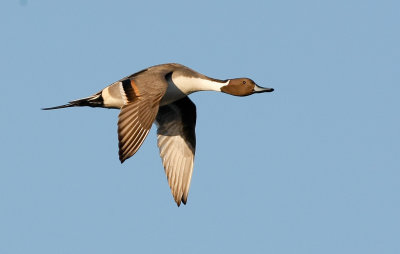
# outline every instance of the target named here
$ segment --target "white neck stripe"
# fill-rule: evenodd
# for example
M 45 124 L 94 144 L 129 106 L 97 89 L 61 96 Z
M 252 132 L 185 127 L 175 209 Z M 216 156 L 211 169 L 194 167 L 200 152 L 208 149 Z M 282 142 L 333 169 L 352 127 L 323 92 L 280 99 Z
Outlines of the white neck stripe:
M 229 84 L 230 80 L 223 82 L 223 83 L 206 79 L 181 76 L 174 77 L 174 74 L 172 77 L 173 84 L 174 83 L 183 93 L 188 94 L 199 91 L 221 91 L 221 87 L 225 86 Z

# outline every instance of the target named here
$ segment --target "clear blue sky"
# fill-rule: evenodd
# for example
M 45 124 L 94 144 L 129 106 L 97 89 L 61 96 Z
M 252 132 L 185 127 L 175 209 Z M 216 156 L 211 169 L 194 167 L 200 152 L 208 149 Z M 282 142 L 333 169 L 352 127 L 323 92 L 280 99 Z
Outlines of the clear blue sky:
M 0 83 L 1 87 L 0 178 L 0 253 L 50 253 L 308 253 L 400 253 L 400 32 L 400 5 L 397 1 L 98 1 L 9 0 L 0 2 Z M 181 63 L 209 76 L 221 79 L 248 76 L 263 86 L 275 88 L 275 92 L 242 98 L 211 92 L 198 93 L 191 96 L 198 109 L 197 137 L 198 141 L 194 174 L 187 206 L 177 207 L 170 193 L 158 153 L 154 127 L 138 153 L 122 165 L 117 158 L 117 110 L 82 108 L 46 112 L 39 109 L 90 95 L 122 77 L 149 66 L 167 62 Z

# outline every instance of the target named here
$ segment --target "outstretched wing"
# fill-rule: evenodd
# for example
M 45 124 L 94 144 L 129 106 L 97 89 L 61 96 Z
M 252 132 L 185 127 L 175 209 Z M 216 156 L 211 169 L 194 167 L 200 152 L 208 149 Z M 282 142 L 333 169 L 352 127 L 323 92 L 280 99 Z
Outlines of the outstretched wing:
M 167 88 L 168 84 L 163 74 L 158 73 L 158 75 L 152 73 L 148 74 L 143 74 L 120 81 L 122 84 L 122 97 L 124 98 L 125 102 L 121 109 L 119 116 L 118 127 L 119 151 L 119 158 L 122 164 L 127 159 L 134 155 L 140 147 L 147 136 L 156 117 L 159 107 L 159 103 Z
M 128 104 L 123 106 L 119 115 L 118 128 L 119 150 L 119 158 L 122 163 L 127 159 L 134 155 L 140 147 L 144 141 L 148 134 L 150 130 L 158 111 L 158 105 L 147 99 L 137 98 L 132 102 Z
M 158 127 L 157 133 L 158 135 L 158 145 L 160 150 L 160 154 L 171 191 L 178 207 L 182 201 L 186 205 L 193 169 L 196 139 L 195 136 L 196 112 L 196 105 L 187 97 L 184 98 L 167 105 L 160 107 L 156 119 Z

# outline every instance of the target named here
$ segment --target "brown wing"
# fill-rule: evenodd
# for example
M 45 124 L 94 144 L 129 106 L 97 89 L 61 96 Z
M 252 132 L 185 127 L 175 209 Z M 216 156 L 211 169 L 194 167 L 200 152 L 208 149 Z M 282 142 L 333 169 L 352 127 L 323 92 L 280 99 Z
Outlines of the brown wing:
M 160 107 L 156 120 L 158 125 L 158 145 L 160 150 L 160 154 L 172 194 L 178 206 L 180 205 L 181 201 L 186 205 L 192 175 L 195 151 L 195 146 L 196 140 L 195 135 L 196 113 L 196 105 L 187 97 L 165 106 Z
M 121 94 L 125 101 L 125 105 L 121 106 L 121 111 L 119 115 L 118 127 L 119 149 L 119 156 L 121 163 L 136 153 L 147 136 L 156 117 L 159 107 L 159 103 L 166 91 L 168 84 L 165 78 L 169 70 L 153 68 L 151 71 L 150 69 L 142 71 L 120 81 L 122 90 Z
M 128 104 L 123 106 L 119 115 L 118 127 L 119 149 L 119 158 L 122 163 L 127 159 L 135 154 L 147 136 L 150 130 L 158 111 L 158 103 L 152 103 L 152 101 L 140 98 L 138 98 Z

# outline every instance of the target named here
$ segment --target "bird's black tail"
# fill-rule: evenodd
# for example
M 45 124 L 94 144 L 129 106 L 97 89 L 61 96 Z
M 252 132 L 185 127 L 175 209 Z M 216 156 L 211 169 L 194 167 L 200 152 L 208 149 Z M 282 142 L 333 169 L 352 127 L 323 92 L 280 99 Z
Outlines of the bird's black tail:
M 79 107 L 83 106 L 98 107 L 102 107 L 104 106 L 104 102 L 103 98 L 101 94 L 102 93 L 101 91 L 89 97 L 77 100 L 72 101 L 67 104 L 53 107 L 43 108 L 41 109 L 44 110 L 50 110 L 63 108 L 72 107 Z

